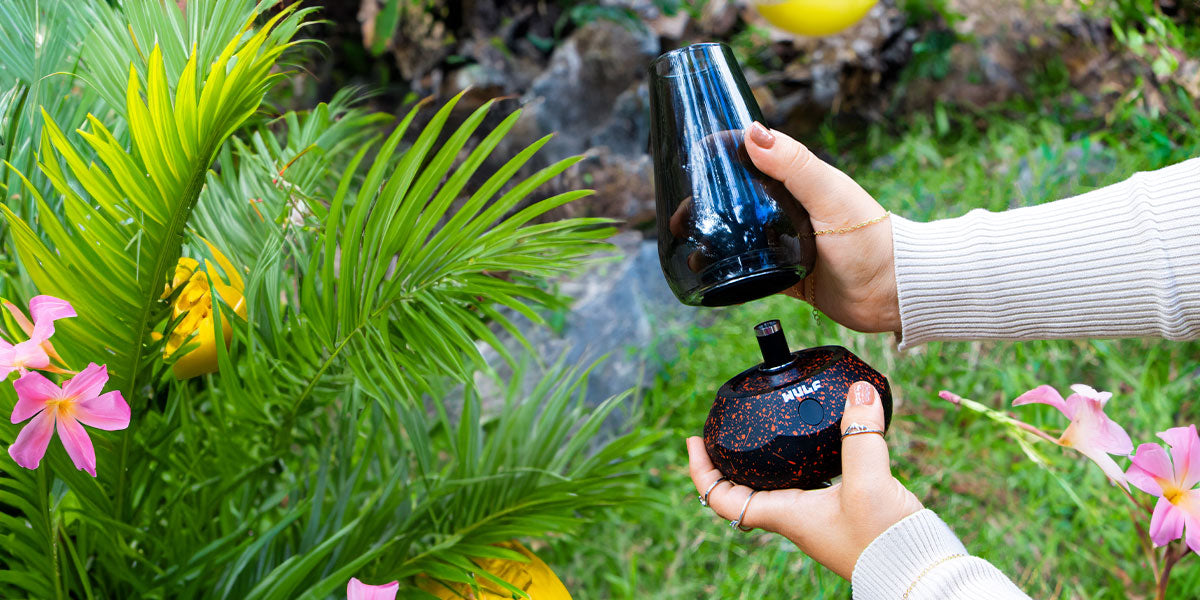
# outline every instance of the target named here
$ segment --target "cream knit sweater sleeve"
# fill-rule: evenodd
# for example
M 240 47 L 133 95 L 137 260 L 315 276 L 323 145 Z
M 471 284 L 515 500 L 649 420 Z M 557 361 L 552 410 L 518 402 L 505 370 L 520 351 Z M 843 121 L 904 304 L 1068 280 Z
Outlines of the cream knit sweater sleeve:
M 856 600 L 1031 600 L 1002 573 L 984 559 L 970 556 L 962 544 L 946 524 L 931 511 L 926 509 L 909 516 L 882 533 L 861 554 L 852 573 L 852 598 Z
M 961 217 L 924 223 L 892 217 L 894 256 L 902 329 L 901 349 L 936 340 L 1106 338 L 1156 336 L 1174 340 L 1200 338 L 1200 159 L 1194 159 L 1155 171 L 1138 173 L 1124 182 L 1059 201 L 997 213 L 976 209 Z

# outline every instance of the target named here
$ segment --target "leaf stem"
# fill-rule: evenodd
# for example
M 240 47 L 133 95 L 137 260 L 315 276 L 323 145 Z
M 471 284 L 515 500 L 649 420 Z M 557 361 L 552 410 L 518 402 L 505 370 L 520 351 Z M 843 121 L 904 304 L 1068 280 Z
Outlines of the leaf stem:
M 1058 439 L 1050 435 L 1038 428 L 1034 426 L 1009 415 L 1008 415 L 1014 425 L 1021 429 L 1031 433 L 1054 444 L 1059 444 Z
M 51 515 L 49 483 L 47 479 L 49 468 L 37 469 L 38 494 L 43 506 L 43 514 L 48 534 L 48 542 L 53 569 L 55 596 L 60 600 L 64 598 L 62 586 L 62 577 L 58 553 L 58 527 Z
M 137 346 L 130 355 L 130 363 L 119 372 L 126 376 L 125 385 L 114 386 L 126 391 L 131 399 L 136 398 L 139 373 L 138 369 L 142 359 L 143 343 L 148 334 L 155 305 L 160 302 L 160 292 L 156 287 L 166 281 L 168 271 L 177 261 L 187 220 L 198 199 L 207 175 L 208 168 L 216 151 L 206 153 L 210 158 L 193 174 L 182 196 L 184 200 L 174 212 L 163 237 L 163 243 L 157 254 L 155 265 L 150 277 L 143 282 L 142 296 L 145 300 L 137 324 L 134 342 Z M 115 489 L 114 515 L 118 520 L 126 517 L 124 510 L 126 480 L 126 463 L 128 455 L 129 438 L 135 428 L 131 426 L 122 431 L 117 485 Z M 174 252 L 168 252 L 166 248 L 174 248 Z

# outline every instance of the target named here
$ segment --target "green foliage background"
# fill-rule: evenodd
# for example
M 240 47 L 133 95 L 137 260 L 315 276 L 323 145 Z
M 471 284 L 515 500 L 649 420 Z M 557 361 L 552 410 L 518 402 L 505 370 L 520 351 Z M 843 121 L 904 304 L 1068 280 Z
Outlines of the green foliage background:
M 547 140 L 541 139 L 487 173 L 480 167 L 515 125 L 517 114 L 489 120 L 490 104 L 448 127 L 457 98 L 442 106 L 416 105 L 399 119 L 363 110 L 353 89 L 309 110 L 280 112 L 271 86 L 304 59 L 304 28 L 321 15 L 268 0 L 190 0 L 186 14 L 159 0 L 25 0 L 0 3 L 0 176 L 6 225 L 0 228 L 0 294 L 19 303 L 40 292 L 68 298 L 81 316 L 61 323 L 54 342 L 73 367 L 105 362 L 134 413 L 127 431 L 91 432 L 98 456 L 98 479 L 77 471 L 56 441 L 37 471 L 23 470 L 0 452 L 0 598 L 337 598 L 351 575 L 375 584 L 399 578 L 406 598 L 428 597 L 411 585 L 420 572 L 447 583 L 471 581 L 476 557 L 516 557 L 493 542 L 532 539 L 577 598 L 845 598 L 849 586 L 776 537 L 734 532 L 695 503 L 682 439 L 699 431 L 715 388 L 754 350 L 744 327 L 769 315 L 782 318 L 794 345 L 843 344 L 888 373 L 897 392 L 898 408 L 891 441 L 897 476 L 955 527 L 971 550 L 993 562 L 1036 598 L 1145 597 L 1153 584 L 1118 497 L 1093 467 L 1073 454 L 1043 445 L 1047 465 L 1033 464 L 1002 428 L 935 399 L 944 388 L 1000 408 L 1033 385 L 1084 382 L 1116 393 L 1108 412 L 1141 443 L 1163 428 L 1198 421 L 1200 345 L 1131 341 L 931 344 L 902 357 L 887 337 L 849 333 L 782 297 L 721 311 L 712 325 L 661 332 L 680 356 L 653 364 L 657 381 L 630 403 L 623 396 L 586 408 L 587 368 L 507 352 L 494 337 L 495 326 L 520 336 L 507 315 L 522 314 L 538 322 L 566 306 L 548 280 L 579 268 L 613 230 L 601 219 L 539 222 L 545 211 L 587 195 L 579 190 L 530 204 L 542 186 L 575 162 L 569 158 L 522 180 L 515 176 Z M 1164 50 L 1200 48 L 1200 30 L 1162 16 L 1150 0 L 1110 0 L 1088 8 L 1108 15 L 1122 51 L 1144 62 L 1143 78 L 1109 112 L 1097 115 L 1067 82 L 1061 62 L 1029 66 L 1030 96 L 980 110 L 944 101 L 893 122 L 848 128 L 832 120 L 813 141 L 892 210 L 911 218 L 928 219 L 1057 199 L 1197 155 L 1200 111 L 1184 89 L 1163 81 L 1177 65 Z M 209 258 L 203 237 L 227 254 L 246 282 L 247 321 L 233 320 L 233 344 L 219 350 L 220 374 L 177 382 L 151 333 L 172 327 L 162 287 L 180 255 Z M 532 394 L 508 385 L 502 407 L 484 410 L 474 377 L 491 375 L 478 345 L 490 344 L 518 369 L 540 372 Z M 921 41 L 901 80 L 944 75 L 956 37 L 942 28 Z M 610 17 L 636 27 L 628 11 L 570 0 L 563 23 Z M 1171 591 L 1185 598 L 1200 595 L 1200 569 L 1190 557 L 1175 570 Z M 907 3 L 910 18 L 955 21 L 947 2 Z M 1019 415 L 1052 432 L 1064 425 L 1052 409 L 1028 406 Z M 601 435 L 600 424 L 617 409 L 633 424 L 623 436 Z M 743 57 L 763 54 L 752 34 L 733 40 Z M 701 11 L 703 3 L 663 1 L 664 11 Z M 0 445 L 7 447 L 21 428 L 2 419 Z M 0 414 L 9 414 L 16 396 L 0 385 Z M 1165 110 L 1141 101 L 1150 89 L 1165 98 Z
M 412 587 L 417 573 L 444 582 L 473 582 L 474 558 L 520 556 L 493 543 L 577 530 L 582 514 L 635 499 L 629 465 L 653 437 L 642 432 L 598 440 L 598 427 L 621 398 L 585 410 L 586 369 L 516 357 L 499 345 L 489 325 L 515 331 L 508 314 L 556 310 L 565 300 L 548 290 L 546 279 L 577 267 L 612 231 L 602 219 L 575 219 L 539 224 L 537 216 L 590 193 L 577 190 L 530 203 L 530 195 L 578 159 L 563 160 L 520 180 L 514 175 L 547 140 L 539 140 L 488 174 L 478 170 L 518 118 L 512 113 L 489 131 L 479 130 L 492 105 L 483 106 L 452 130 L 445 123 L 458 98 L 440 107 L 415 106 L 398 122 L 357 109 L 350 90 L 310 111 L 272 116 L 263 99 L 287 69 L 312 10 L 248 0 L 193 0 L 184 15 L 173 2 L 45 0 L 0 5 L 0 30 L 19 43 L 3 44 L 3 105 L 5 295 L 18 301 L 43 292 L 70 300 L 80 317 L 61 323 L 53 341 L 72 368 L 99 361 L 133 409 L 126 431 L 94 432 L 99 477 L 79 473 L 56 441 L 39 469 L 29 472 L 0 455 L 0 596 L 7 598 L 322 598 L 341 593 L 351 575 L 376 583 L 400 578 L 407 598 L 430 596 Z M 160 296 L 179 256 L 209 257 L 202 239 L 214 241 L 244 278 L 248 320 L 235 320 L 231 347 L 218 346 L 220 374 L 181 382 L 173 377 L 151 332 L 170 330 L 169 301 Z M 476 340 L 495 346 L 514 366 L 546 371 L 531 396 L 510 387 L 504 405 L 484 414 L 472 377 L 489 372 Z M 16 399 L 11 387 L 0 385 L 0 412 L 9 413 Z M 0 424 L 0 445 L 10 446 L 21 425 Z M 418 131 L 413 124 L 420 110 L 433 113 Z

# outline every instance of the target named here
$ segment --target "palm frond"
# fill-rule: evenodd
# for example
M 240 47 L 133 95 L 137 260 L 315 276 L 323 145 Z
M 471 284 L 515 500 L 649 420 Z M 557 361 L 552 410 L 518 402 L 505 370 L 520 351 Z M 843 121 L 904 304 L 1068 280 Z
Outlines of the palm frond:
M 6 90 L 0 103 L 0 182 L 6 190 L 4 203 L 25 219 L 37 212 L 32 196 L 23 192 L 24 184 L 14 170 L 28 174 L 31 182 L 44 197 L 53 191 L 46 178 L 36 171 L 36 145 L 41 136 L 42 110 L 48 112 L 57 122 L 81 123 L 89 110 L 108 118 L 108 113 L 90 89 L 75 89 L 75 75 L 81 64 L 80 52 L 86 32 L 76 25 L 82 20 L 86 4 L 65 0 L 24 0 L 0 3 L 0 38 L 7 41 L 0 45 L 0 88 Z M 56 211 L 61 209 L 61 203 L 54 197 L 47 202 Z
M 265 91 L 281 76 L 269 70 L 288 44 L 270 44 L 272 27 L 284 17 L 293 22 L 299 15 L 282 13 L 251 37 L 234 39 L 210 67 L 204 85 L 197 88 L 191 84 L 201 66 L 195 56 L 187 62 L 173 95 L 159 48 L 151 49 L 144 97 L 136 70 L 129 70 L 126 103 L 132 148 L 124 148 L 104 124 L 89 115 L 89 129 L 78 132 L 105 167 L 86 162 L 54 121 L 46 114 L 40 167 L 64 199 L 65 220 L 55 217 L 39 196 L 40 222 L 50 242 L 44 243 L 31 227 L 11 211 L 6 211 L 23 262 L 40 291 L 68 299 L 84 317 L 63 327 L 64 355 L 76 362 L 91 360 L 108 363 L 114 386 L 132 397 L 138 397 L 138 384 L 144 382 L 144 345 L 162 307 L 161 290 L 179 254 L 186 224 L 216 153 L 229 135 L 256 109 Z
M 631 434 L 598 444 L 596 431 L 623 398 L 615 397 L 594 408 L 585 403 L 587 371 L 556 364 L 544 372 L 537 387 L 527 396 L 510 386 L 503 409 L 491 424 L 482 424 L 479 398 L 469 390 L 461 397 L 465 410 L 456 423 L 426 420 L 424 405 L 395 407 L 399 412 L 415 412 L 398 420 L 422 424 L 420 429 L 390 429 L 387 414 L 377 403 L 353 404 L 363 410 L 358 428 L 371 432 L 358 452 L 345 454 L 340 461 L 325 452 L 313 483 L 297 495 L 313 502 L 305 507 L 307 521 L 300 537 L 292 539 L 297 552 L 265 575 L 245 597 L 266 599 L 301 598 L 306 600 L 325 598 L 353 575 L 408 581 L 405 597 L 420 596 L 412 578 L 421 575 L 470 584 L 479 570 L 472 560 L 506 553 L 492 543 L 570 531 L 581 525 L 580 516 L 607 507 L 639 500 L 633 464 L 654 439 Z M 400 440 L 429 444 L 445 453 L 426 477 L 419 477 L 407 459 L 396 461 L 387 450 Z
M 444 217 L 503 136 L 509 132 L 520 114 L 513 113 L 479 141 L 460 163 L 455 163 L 492 106 L 490 102 L 477 109 L 435 149 L 435 143 L 458 97 L 443 105 L 403 153 L 393 158 L 418 106 L 406 116 L 381 147 L 356 192 L 349 190 L 354 171 L 348 170 L 330 204 L 325 225 L 321 264 L 305 276 L 302 292 L 312 313 L 322 315 L 319 322 L 337 325 L 325 331 L 332 361 L 341 353 L 360 380 L 371 386 L 376 397 L 392 401 L 430 392 L 428 373 L 441 373 L 465 382 L 472 371 L 486 366 L 474 342 L 479 338 L 503 350 L 486 325 L 489 321 L 515 331 L 500 306 L 540 319 L 533 307 L 554 307 L 561 300 L 538 286 L 544 278 L 572 269 L 612 232 L 601 220 L 578 219 L 558 222 L 553 229 L 527 222 L 560 204 L 586 196 L 588 191 L 572 192 L 540 201 L 514 214 L 517 207 L 541 185 L 577 161 L 563 160 L 515 184 L 507 193 L 496 195 L 548 137 L 538 141 L 499 168 L 449 217 Z
M 126 93 L 130 64 L 138 71 L 141 85 L 149 86 L 150 51 L 157 46 L 161 55 L 161 67 L 170 82 L 180 81 L 186 71 L 193 80 L 189 85 L 198 87 L 206 74 L 203 68 L 219 60 L 232 40 L 238 45 L 252 34 L 245 25 L 270 8 L 278 4 L 280 0 L 190 0 L 183 11 L 177 3 L 152 0 L 126 0 L 117 7 L 102 1 L 88 1 L 82 9 L 84 16 L 92 26 L 84 47 L 83 56 L 87 64 L 86 80 L 113 110 L 127 118 L 128 102 Z M 264 46 L 271 47 L 282 45 L 294 36 L 301 22 L 291 21 L 262 29 L 268 31 Z M 187 68 L 193 61 L 200 65 L 201 69 Z M 284 12 L 295 9 L 294 4 Z

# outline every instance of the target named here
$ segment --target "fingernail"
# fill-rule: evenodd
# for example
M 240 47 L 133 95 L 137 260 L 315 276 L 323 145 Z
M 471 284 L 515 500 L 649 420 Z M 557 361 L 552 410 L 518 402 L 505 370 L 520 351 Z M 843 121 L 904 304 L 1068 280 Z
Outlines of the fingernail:
M 863 406 L 873 404 L 876 394 L 873 386 L 869 383 L 860 381 L 852 385 L 850 391 L 850 396 L 851 404 L 857 406 Z
M 770 149 L 773 145 L 775 141 L 775 136 L 766 128 L 761 124 L 756 121 L 751 125 L 749 130 L 751 139 L 755 144 L 764 149 Z

